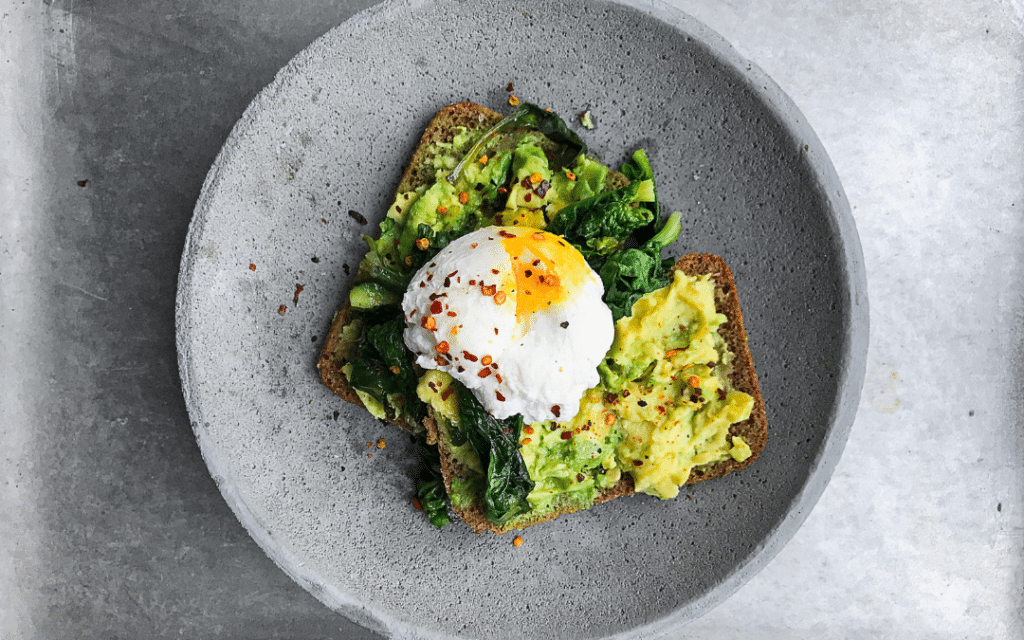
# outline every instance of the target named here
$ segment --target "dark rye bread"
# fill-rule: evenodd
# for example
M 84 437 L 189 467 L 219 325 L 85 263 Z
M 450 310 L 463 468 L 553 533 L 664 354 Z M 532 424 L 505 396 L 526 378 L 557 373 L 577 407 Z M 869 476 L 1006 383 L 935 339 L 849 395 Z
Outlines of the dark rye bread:
M 767 441 L 767 423 L 765 410 L 747 341 L 740 305 L 732 272 L 721 257 L 711 254 L 690 253 L 680 258 L 672 268 L 691 276 L 710 274 L 715 283 L 716 309 L 728 317 L 728 322 L 719 327 L 719 332 L 734 357 L 728 375 L 733 387 L 754 397 L 754 404 L 749 419 L 731 426 L 729 436 L 741 436 L 750 447 L 752 455 L 741 463 L 731 459 L 698 467 L 692 471 L 686 485 L 720 477 L 748 466 L 757 458 Z M 483 504 L 479 500 L 473 502 L 468 509 L 455 511 L 477 534 L 487 530 L 498 534 L 554 519 L 560 515 L 578 510 L 575 506 L 538 515 L 526 514 L 501 527 L 486 520 Z M 437 424 L 429 417 L 426 421 L 429 437 L 438 441 L 444 479 L 447 490 L 451 491 L 452 478 L 464 473 L 439 435 Z M 595 504 L 634 493 L 633 479 L 627 473 L 619 482 L 601 492 L 595 500 Z
M 482 133 L 499 122 L 503 118 L 502 114 L 472 102 L 461 102 L 443 108 L 437 112 L 426 128 L 396 189 L 396 194 L 407 192 L 434 183 L 435 171 L 432 164 L 434 144 L 451 142 L 460 128 Z M 361 407 L 365 407 L 341 370 L 346 363 L 345 354 L 346 345 L 342 339 L 344 329 L 351 321 L 350 306 L 347 300 L 335 315 L 317 363 L 317 368 L 324 384 L 345 400 Z M 387 421 L 411 431 L 413 427 L 400 420 Z

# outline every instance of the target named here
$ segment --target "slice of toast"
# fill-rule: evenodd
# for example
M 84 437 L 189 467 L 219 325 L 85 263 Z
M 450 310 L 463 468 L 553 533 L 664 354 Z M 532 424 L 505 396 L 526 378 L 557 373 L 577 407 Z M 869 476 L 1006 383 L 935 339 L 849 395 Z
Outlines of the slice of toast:
M 472 102 L 461 102 L 443 108 L 437 112 L 426 128 L 396 189 L 396 194 L 405 193 L 432 184 L 435 179 L 435 171 L 431 163 L 434 153 L 435 145 L 439 143 L 450 143 L 461 128 L 482 133 L 502 120 L 502 114 Z M 350 345 L 344 340 L 345 329 L 353 320 L 347 299 L 342 308 L 336 313 L 317 362 L 317 368 L 324 384 L 345 400 L 365 408 L 359 397 L 342 370 L 346 363 L 346 354 Z M 387 420 L 406 430 L 413 430 L 413 425 L 409 425 L 400 420 Z
M 732 273 L 722 258 L 716 255 L 691 253 L 680 258 L 672 268 L 691 276 L 710 274 L 715 284 L 716 309 L 729 319 L 717 329 L 733 356 L 728 376 L 734 388 L 753 396 L 754 404 L 749 418 L 730 427 L 730 437 L 739 436 L 750 446 L 751 455 L 742 462 L 730 459 L 695 468 L 690 474 L 687 485 L 719 477 L 750 465 L 764 448 L 767 438 L 767 423 L 765 410 L 747 341 L 740 305 Z M 486 519 L 482 501 L 476 500 L 466 508 L 455 508 L 456 513 L 479 534 L 486 529 L 500 534 L 556 518 L 560 515 L 578 510 L 576 505 L 556 505 L 553 510 L 542 513 L 526 513 L 499 527 Z M 451 492 L 453 479 L 464 475 L 465 471 L 449 450 L 436 422 L 429 417 L 426 421 L 429 437 L 438 441 L 445 486 Z M 624 473 L 619 482 L 601 491 L 595 500 L 595 504 L 634 493 L 633 478 Z
M 433 164 L 435 145 L 451 143 L 461 129 L 482 134 L 502 120 L 504 116 L 498 112 L 471 102 L 461 102 L 444 107 L 437 112 L 426 128 L 396 189 L 396 194 L 406 193 L 422 187 L 429 187 L 437 179 Z M 316 365 L 323 383 L 343 399 L 364 408 L 363 403 L 343 372 L 350 343 L 345 338 L 345 330 L 354 320 L 347 300 L 334 317 Z M 630 181 L 619 171 L 609 171 L 604 187 L 606 191 L 626 186 Z M 399 419 L 386 420 L 408 431 L 414 431 L 414 425 L 410 425 Z

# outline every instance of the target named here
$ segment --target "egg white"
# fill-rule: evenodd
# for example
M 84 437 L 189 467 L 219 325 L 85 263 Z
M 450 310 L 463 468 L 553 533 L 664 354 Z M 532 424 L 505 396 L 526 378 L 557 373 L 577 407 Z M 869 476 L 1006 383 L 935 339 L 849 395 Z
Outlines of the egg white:
M 604 290 L 600 279 L 585 263 L 578 253 L 579 273 L 559 274 L 557 266 L 547 272 L 542 265 L 537 275 L 553 275 L 574 284 L 560 299 L 529 314 L 516 313 L 519 297 L 526 294 L 515 286 L 513 257 L 508 254 L 504 240 L 515 234 L 528 248 L 522 255 L 530 255 L 531 229 L 490 227 L 473 232 L 452 242 L 415 274 L 401 304 L 407 321 L 403 338 L 422 368 L 444 370 L 471 390 L 487 411 L 499 419 L 521 413 L 526 423 L 548 420 L 568 421 L 577 413 L 583 392 L 599 383 L 597 367 L 610 346 L 615 332 L 610 311 L 602 300 Z

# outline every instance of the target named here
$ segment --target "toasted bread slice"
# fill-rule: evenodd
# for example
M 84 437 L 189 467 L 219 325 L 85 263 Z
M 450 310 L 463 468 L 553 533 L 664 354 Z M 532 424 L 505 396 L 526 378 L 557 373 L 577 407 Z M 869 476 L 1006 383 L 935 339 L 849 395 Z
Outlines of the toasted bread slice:
M 472 102 L 462 102 L 447 106 L 438 111 L 425 130 L 396 189 L 396 193 L 404 193 L 433 183 L 435 175 L 431 162 L 436 143 L 450 143 L 461 128 L 482 133 L 503 119 L 502 114 Z M 345 339 L 345 328 L 353 321 L 348 301 L 335 315 L 317 363 L 317 368 L 324 384 L 345 400 L 365 408 L 355 390 L 351 386 L 342 369 L 347 362 L 346 358 L 350 344 Z M 400 420 L 388 421 L 407 430 L 412 430 L 414 425 L 409 425 Z
M 741 462 L 731 459 L 695 468 L 690 474 L 687 485 L 719 477 L 748 466 L 757 458 L 767 441 L 767 423 L 765 410 L 747 341 L 740 305 L 732 273 L 722 258 L 716 255 L 691 253 L 680 258 L 672 268 L 691 276 L 710 274 L 715 283 L 716 308 L 729 318 L 718 330 L 734 357 L 728 375 L 734 388 L 753 396 L 754 404 L 749 419 L 730 426 L 730 439 L 735 436 L 741 436 L 751 449 L 750 457 Z M 542 513 L 526 513 L 500 527 L 487 520 L 482 502 L 477 500 L 467 507 L 454 509 L 459 516 L 478 533 L 487 530 L 500 534 L 556 518 L 560 515 L 578 510 L 576 505 L 555 505 L 552 510 Z M 427 418 L 428 437 L 438 441 L 443 474 L 446 486 L 450 494 L 453 479 L 466 474 L 446 445 L 435 420 Z M 595 500 L 595 504 L 634 493 L 633 478 L 626 473 L 618 483 L 602 491 Z
M 498 112 L 471 102 L 462 102 L 446 106 L 437 112 L 426 128 L 396 189 L 396 194 L 406 193 L 422 187 L 429 187 L 435 180 L 436 174 L 432 163 L 437 143 L 450 143 L 461 129 L 482 134 L 502 120 L 504 116 Z M 316 365 L 323 383 L 343 399 L 364 408 L 363 403 L 343 372 L 351 342 L 346 339 L 346 329 L 354 320 L 347 300 L 334 317 Z M 605 191 L 616 189 L 627 185 L 630 181 L 619 171 L 609 171 L 604 187 Z M 416 425 L 410 425 L 401 420 L 391 419 L 387 421 L 409 431 L 415 430 Z

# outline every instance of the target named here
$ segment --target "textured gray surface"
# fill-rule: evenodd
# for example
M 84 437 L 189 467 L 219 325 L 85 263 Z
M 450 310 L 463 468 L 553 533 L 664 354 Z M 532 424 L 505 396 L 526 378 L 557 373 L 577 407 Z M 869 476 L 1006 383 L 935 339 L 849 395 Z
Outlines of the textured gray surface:
M 185 230 L 203 178 L 241 110 L 289 58 L 363 4 L 250 2 L 242 6 L 202 1 L 5 3 L 0 10 L 0 437 L 0 636 L 14 638 L 85 637 L 348 638 L 360 632 L 299 588 L 266 557 L 236 521 L 205 469 L 190 431 L 174 365 L 173 298 Z M 806 523 L 770 565 L 720 606 L 671 636 L 679 638 L 1018 638 L 1024 636 L 1024 471 L 1022 467 L 1020 210 L 1024 180 L 1021 7 L 1015 2 L 677 2 L 678 6 L 714 28 L 783 87 L 807 116 L 835 164 L 851 202 L 864 246 L 873 316 L 868 381 L 846 451 L 828 488 Z
M 330 606 L 387 632 L 491 638 L 605 636 L 645 628 L 653 634 L 700 614 L 760 568 L 795 531 L 822 490 L 842 449 L 859 397 L 866 353 L 867 313 L 861 250 L 841 188 L 818 142 L 786 97 L 706 28 L 679 12 L 664 9 L 658 19 L 635 9 L 606 3 L 478 2 L 469 7 L 443 2 L 385 4 L 329 33 L 288 65 L 250 107 L 226 144 L 207 179 L 186 244 L 179 296 L 179 343 L 185 397 L 205 459 L 245 526 L 282 567 Z M 771 445 L 748 471 L 687 490 L 688 498 L 665 503 L 634 497 L 528 531 L 529 546 L 516 550 L 504 539 L 453 526 L 438 534 L 409 504 L 413 458 L 408 447 L 392 447 L 369 458 L 365 444 L 384 436 L 404 444 L 407 439 L 340 401 L 320 384 L 313 365 L 318 340 L 341 301 L 365 247 L 349 208 L 379 222 L 411 150 L 437 107 L 465 98 L 499 107 L 510 79 L 518 95 L 570 115 L 591 106 L 599 125 L 585 137 L 595 151 L 616 165 L 639 145 L 648 149 L 664 206 L 683 210 L 686 233 L 668 252 L 719 252 L 733 265 L 771 427 Z M 413 35 L 445 30 L 452 36 L 426 52 Z M 623 37 L 630 32 L 646 32 L 650 46 L 636 51 Z M 502 43 L 493 56 L 479 57 L 490 41 Z

